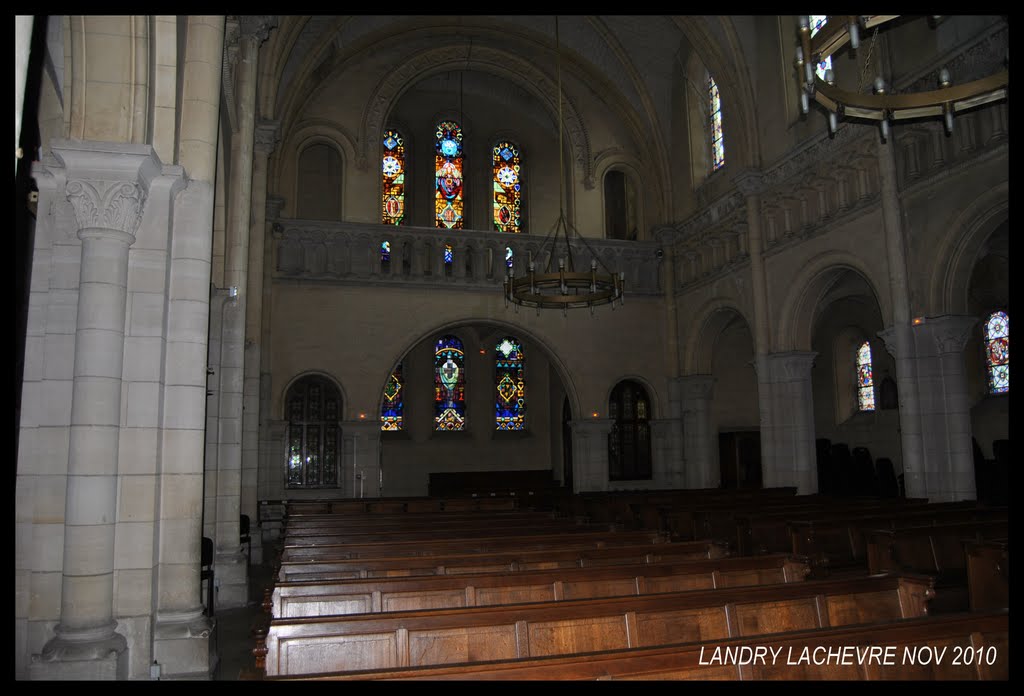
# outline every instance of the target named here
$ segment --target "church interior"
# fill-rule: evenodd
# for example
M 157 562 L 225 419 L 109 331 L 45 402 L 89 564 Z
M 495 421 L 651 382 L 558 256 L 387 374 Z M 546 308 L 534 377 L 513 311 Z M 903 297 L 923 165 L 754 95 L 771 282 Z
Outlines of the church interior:
M 586 679 L 1008 679 L 1009 296 L 1008 16 L 366 15 L 16 16 L 16 290 L 15 678 L 19 680 Z M 727 647 L 774 646 L 791 653 L 847 645 L 878 647 L 877 663 L 729 663 Z M 962 663 L 902 659 L 927 643 L 961 651 Z

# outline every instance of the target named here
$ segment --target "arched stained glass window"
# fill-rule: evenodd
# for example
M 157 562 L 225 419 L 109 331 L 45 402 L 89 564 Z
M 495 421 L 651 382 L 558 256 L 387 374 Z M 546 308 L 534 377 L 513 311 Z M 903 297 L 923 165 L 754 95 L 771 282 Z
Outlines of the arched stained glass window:
M 811 37 L 815 36 L 827 22 L 827 15 L 809 15 Z M 826 70 L 831 69 L 832 65 L 830 55 L 819 61 L 815 65 L 815 71 L 818 77 L 824 80 Z
M 502 141 L 495 145 L 492 152 L 494 205 L 493 206 L 493 221 L 496 231 L 517 233 L 522 232 L 521 203 L 522 170 L 519 146 L 509 141 Z
M 383 143 L 384 150 L 382 161 L 382 223 L 400 225 L 404 223 L 405 201 L 405 189 L 404 184 L 406 164 L 404 141 L 398 130 L 388 130 L 384 132 Z
M 436 188 L 435 195 L 435 226 L 439 228 L 463 229 L 463 149 L 462 145 L 463 135 L 460 125 L 453 121 L 443 121 L 438 124 L 436 132 L 435 179 Z
M 869 341 L 864 341 L 857 350 L 856 361 L 858 396 L 858 410 L 863 411 L 875 411 L 875 394 L 873 380 L 872 356 Z
M 712 158 L 712 171 L 719 170 L 724 164 L 724 145 L 722 129 L 721 106 L 719 90 L 714 79 L 709 74 L 708 81 L 708 88 L 710 107 L 710 123 Z
M 510 270 L 513 266 L 513 252 L 512 248 L 507 246 L 505 250 L 505 264 Z
M 288 426 L 288 443 L 286 469 L 286 484 L 288 488 L 337 488 L 339 481 L 338 476 L 341 398 L 337 388 L 324 378 L 312 376 L 301 379 L 289 389 L 286 399 Z
M 402 371 L 402 363 L 398 363 L 390 375 L 384 388 L 381 410 L 381 431 L 399 431 L 403 429 L 403 415 L 404 385 Z
M 652 467 L 650 433 L 650 402 L 645 388 L 637 382 L 630 380 L 625 380 L 616 385 L 611 394 L 609 405 L 609 418 L 613 420 L 612 429 L 608 437 L 609 480 L 639 480 L 652 478 Z
M 462 431 L 465 426 L 465 359 L 462 342 L 455 336 L 447 335 L 438 339 L 435 345 L 435 429 L 443 431 Z
M 389 265 L 391 256 L 391 248 L 390 241 L 385 240 L 381 242 L 381 246 L 380 250 L 381 256 L 382 267 L 385 267 Z
M 991 314 L 987 319 L 984 329 L 989 392 L 994 394 L 1008 392 L 1009 388 L 1009 318 L 1005 312 L 998 311 Z
M 495 347 L 495 365 L 496 403 L 495 418 L 497 430 L 524 430 L 526 405 L 523 351 L 517 338 L 509 336 L 503 338 Z

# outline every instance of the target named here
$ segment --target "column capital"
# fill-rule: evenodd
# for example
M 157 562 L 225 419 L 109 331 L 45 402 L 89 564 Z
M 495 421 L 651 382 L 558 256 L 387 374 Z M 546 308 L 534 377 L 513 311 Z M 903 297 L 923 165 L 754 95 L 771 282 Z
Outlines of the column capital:
M 946 315 L 937 317 L 928 317 L 925 322 L 914 327 L 915 334 L 922 337 L 929 336 L 934 342 L 935 348 L 939 354 L 954 353 L 962 352 L 973 330 L 979 321 L 978 317 L 958 315 Z
M 54 169 L 62 169 L 65 181 L 65 194 L 72 205 L 80 229 L 95 229 L 112 230 L 128 235 L 130 244 L 142 218 L 145 201 L 151 182 L 161 174 L 163 166 L 154 149 L 149 145 L 66 140 L 53 140 L 52 151 L 58 164 Z
M 896 326 L 890 326 L 876 333 L 881 338 L 888 352 L 895 358 L 899 358 L 898 344 L 896 336 Z M 906 358 L 911 356 L 902 356 Z
M 224 62 L 226 66 L 234 67 L 238 60 L 239 54 L 239 41 L 241 30 L 238 16 L 228 16 L 225 21 L 225 33 L 223 45 L 224 49 Z
M 278 26 L 279 19 L 277 15 L 243 15 L 239 17 L 239 25 L 241 38 L 250 38 L 255 39 L 258 45 L 266 41 L 269 36 L 271 30 Z
M 256 124 L 254 132 L 254 147 L 255 151 L 265 156 L 269 156 L 273 151 L 280 138 L 279 132 L 280 122 L 275 120 L 262 120 Z
M 765 354 L 765 358 L 768 369 L 768 381 L 773 383 L 801 381 L 810 379 L 810 372 L 818 353 L 813 351 L 789 351 L 785 352 Z M 751 362 L 757 371 L 757 360 Z
M 282 210 L 285 204 L 285 198 L 278 196 L 268 195 L 266 199 L 266 217 L 268 220 L 280 218 L 281 209 Z
M 573 433 L 581 437 L 603 437 L 609 435 L 615 423 L 614 419 L 591 418 L 593 419 L 574 420 L 569 423 Z
M 708 400 L 712 399 L 713 389 L 716 379 L 713 375 L 700 374 L 681 376 L 673 380 L 679 385 L 681 398 L 685 401 L 693 401 Z

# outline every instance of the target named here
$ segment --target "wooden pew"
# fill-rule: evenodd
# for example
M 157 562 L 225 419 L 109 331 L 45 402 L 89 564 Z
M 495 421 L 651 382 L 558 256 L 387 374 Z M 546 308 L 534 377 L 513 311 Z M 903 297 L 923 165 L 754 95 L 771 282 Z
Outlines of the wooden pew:
M 872 530 L 867 533 L 867 553 L 869 573 L 910 572 L 932 575 L 935 579 L 937 589 L 942 589 L 942 598 L 931 607 L 936 612 L 965 611 L 969 606 L 969 595 L 964 544 L 969 540 L 1004 539 L 1008 537 L 1008 520 L 956 523 L 894 529 Z
M 967 577 L 969 592 L 969 603 L 971 611 L 981 611 L 1008 608 L 1009 600 L 1008 561 L 1008 538 L 981 541 L 970 540 L 965 543 Z
M 286 532 L 282 538 L 285 547 L 339 545 L 354 543 L 384 542 L 397 540 L 408 541 L 418 540 L 439 541 L 447 539 L 472 538 L 484 535 L 489 538 L 500 537 L 542 535 L 608 534 L 621 531 L 610 525 L 592 524 L 577 524 L 571 521 L 551 521 L 539 524 L 531 522 L 507 525 L 489 524 L 481 520 L 475 524 L 444 528 L 427 527 L 354 529 L 334 527 L 321 527 Z M 638 530 L 651 539 L 655 533 L 644 530 Z
M 925 615 L 927 602 L 934 594 L 930 578 L 883 575 L 839 581 L 829 580 L 626 597 L 481 607 L 271 621 L 264 641 L 256 646 L 257 669 L 271 675 L 477 662 L 661 645 L 675 642 L 708 641 L 740 636 L 761 636 L 774 633 L 891 620 Z
M 737 557 L 666 564 L 654 564 L 471 575 L 435 576 L 318 582 L 278 583 L 266 599 L 264 607 L 276 619 L 426 609 L 579 599 L 803 581 L 809 570 L 805 563 L 783 554 L 744 558 Z
M 619 680 L 845 680 L 849 681 L 910 680 L 948 681 L 971 680 L 1009 680 L 1009 611 L 979 614 L 959 614 L 936 617 L 902 619 L 885 623 L 800 631 L 764 638 L 737 638 L 660 646 L 482 663 L 264 677 L 267 681 L 432 680 L 486 681 Z M 757 659 L 753 650 L 766 648 Z M 936 653 L 922 650 L 926 646 Z
M 632 545 L 585 549 L 575 548 L 552 548 L 537 550 L 514 550 L 497 553 L 446 554 L 435 556 L 407 556 L 388 558 L 346 559 L 320 562 L 314 561 L 281 563 L 277 571 L 279 582 L 337 579 L 458 574 L 535 570 L 574 567 L 596 567 L 612 565 L 641 564 L 714 558 L 727 556 L 725 548 L 707 540 Z
M 849 517 L 826 517 L 814 520 L 788 520 L 789 542 L 780 549 L 809 558 L 814 570 L 821 569 L 826 572 L 847 567 L 867 567 L 865 534 L 867 530 L 881 528 L 895 529 L 916 526 L 1007 519 L 1007 508 L 993 508 L 966 503 L 949 505 L 945 504 L 902 510 L 894 510 L 886 514 L 868 514 Z
M 447 553 L 485 553 L 512 550 L 535 550 L 553 548 L 575 548 L 580 549 L 643 544 L 669 543 L 660 533 L 641 530 L 633 532 L 584 531 L 553 534 L 542 533 L 525 535 L 460 537 L 435 540 L 418 539 L 386 541 L 372 540 L 305 546 L 284 545 L 281 557 L 282 562 L 306 561 L 317 560 L 321 561 L 366 558 L 437 555 Z

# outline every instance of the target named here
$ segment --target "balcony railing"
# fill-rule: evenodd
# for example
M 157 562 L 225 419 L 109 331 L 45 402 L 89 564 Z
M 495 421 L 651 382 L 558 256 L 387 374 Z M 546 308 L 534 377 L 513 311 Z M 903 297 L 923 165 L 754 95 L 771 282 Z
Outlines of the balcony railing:
M 275 278 L 322 280 L 361 284 L 429 285 L 450 284 L 454 287 L 479 288 L 500 286 L 507 272 L 506 247 L 512 249 L 512 268 L 516 275 L 522 274 L 532 258 L 538 271 L 546 267 L 551 246 L 546 237 L 475 230 L 447 230 L 420 227 L 276 218 L 272 220 Z M 591 249 L 610 270 L 625 273 L 627 294 L 660 294 L 658 242 L 587 239 L 585 244 L 576 239 L 573 243 L 573 259 L 577 269 L 590 269 Z M 390 244 L 389 259 L 382 255 L 383 242 Z M 451 262 L 446 262 L 446 246 L 451 246 Z

